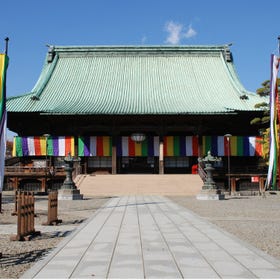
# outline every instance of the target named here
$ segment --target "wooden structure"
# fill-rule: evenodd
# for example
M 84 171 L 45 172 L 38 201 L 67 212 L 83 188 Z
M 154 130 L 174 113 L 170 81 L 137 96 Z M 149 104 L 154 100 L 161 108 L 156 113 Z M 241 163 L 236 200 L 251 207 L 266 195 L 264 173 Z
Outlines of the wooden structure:
M 8 122 L 7 127 L 18 134 L 15 143 L 14 155 L 23 159 L 30 157 L 51 158 L 52 166 L 56 166 L 56 160 L 65 156 L 70 152 L 72 156 L 79 156 L 81 160 L 82 173 L 105 172 L 113 174 L 136 173 L 162 174 L 167 173 L 191 173 L 192 166 L 197 164 L 197 158 L 205 156 L 210 149 L 213 156 L 221 157 L 225 172 L 229 154 L 233 170 L 235 166 L 259 165 L 261 157 L 261 149 L 258 134 L 259 127 L 250 125 L 250 120 L 263 114 L 261 110 L 255 108 L 255 104 L 267 101 L 266 97 L 261 97 L 246 90 L 241 84 L 235 71 L 232 53 L 227 45 L 214 46 L 50 46 L 40 77 L 30 93 L 7 99 Z M 231 133 L 230 143 L 225 135 Z
M 64 168 L 60 167 L 56 167 L 55 169 L 52 169 L 52 174 L 50 168 L 40 168 L 29 166 L 19 166 L 5 166 L 5 183 L 11 188 L 15 190 L 19 190 L 23 189 L 25 190 L 45 193 L 49 190 L 57 188 L 57 183 L 61 184 L 65 178 Z
M 53 191 L 48 193 L 48 217 L 47 221 L 42 224 L 45 225 L 56 225 L 63 222 L 62 221 L 61 219 L 58 219 L 58 193 L 57 191 Z
M 35 225 L 34 218 L 35 214 L 34 211 L 35 209 L 34 204 L 35 202 L 34 193 L 30 192 L 20 192 L 18 193 L 17 194 L 17 235 L 14 235 L 10 237 L 11 241 L 20 241 L 29 240 L 33 236 L 40 235 L 40 231 L 35 231 Z
M 265 190 L 265 181 L 267 177 L 267 174 L 255 174 L 257 173 L 251 174 L 246 174 L 244 173 L 240 174 L 236 173 L 230 175 L 231 187 L 230 193 L 235 194 L 240 191 L 240 189 L 238 185 L 240 184 L 240 181 L 247 181 L 247 183 L 253 183 L 256 185 L 258 185 L 258 187 L 252 188 L 247 188 L 247 190 L 251 190 L 253 192 L 258 192 L 258 194 L 262 194 Z

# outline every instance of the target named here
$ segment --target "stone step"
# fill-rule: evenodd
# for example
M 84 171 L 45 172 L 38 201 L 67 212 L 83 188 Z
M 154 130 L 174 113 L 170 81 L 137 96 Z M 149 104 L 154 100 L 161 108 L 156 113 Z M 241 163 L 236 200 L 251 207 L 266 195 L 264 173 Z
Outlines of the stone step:
M 198 194 L 202 188 L 203 183 L 199 175 L 187 174 L 158 175 L 136 174 L 121 175 L 84 175 L 77 186 L 80 190 L 81 194 L 85 196 L 105 196 L 128 195 L 186 195 L 190 196 Z

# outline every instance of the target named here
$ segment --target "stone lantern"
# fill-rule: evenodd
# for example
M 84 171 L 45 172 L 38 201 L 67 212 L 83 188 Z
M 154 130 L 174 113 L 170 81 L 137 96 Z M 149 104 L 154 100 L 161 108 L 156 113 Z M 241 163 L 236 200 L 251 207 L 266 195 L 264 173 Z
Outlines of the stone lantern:
M 224 199 L 224 194 L 221 194 L 221 191 L 217 186 L 213 179 L 213 171 L 216 169 L 213 167 L 213 163 L 222 161 L 221 160 L 221 158 L 215 157 L 212 156 L 210 151 L 209 150 L 207 154 L 208 155 L 203 158 L 198 158 L 198 162 L 204 166 L 206 167 L 204 169 L 206 173 L 204 184 L 200 193 L 196 196 L 198 200 L 220 200 Z
M 66 178 L 63 183 L 63 184 L 58 192 L 58 200 L 79 200 L 83 199 L 83 195 L 80 194 L 80 190 L 78 190 L 72 178 L 72 173 L 74 169 L 73 164 L 74 166 L 74 162 L 76 162 L 80 161 L 80 157 L 76 159 L 72 157 L 70 153 L 64 158 L 65 166 Z

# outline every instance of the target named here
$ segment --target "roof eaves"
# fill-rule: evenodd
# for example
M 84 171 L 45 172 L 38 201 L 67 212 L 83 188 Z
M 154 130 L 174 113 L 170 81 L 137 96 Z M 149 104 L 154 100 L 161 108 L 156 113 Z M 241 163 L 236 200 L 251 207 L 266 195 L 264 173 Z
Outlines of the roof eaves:
M 34 95 L 33 94 L 35 93 L 33 92 L 27 92 L 29 93 L 25 93 L 20 95 L 7 97 L 6 101 L 8 101 L 22 98 L 22 96 Z
M 241 83 L 234 65 L 233 60 L 231 61 L 227 61 L 226 62 L 225 57 L 223 57 L 224 65 L 227 71 L 225 72 L 229 73 L 230 81 L 231 79 L 232 84 L 234 87 L 238 92 L 240 96 L 245 95 L 254 94 L 254 93 L 247 90 L 244 87 Z
M 167 116 L 174 115 L 220 115 L 237 114 L 237 110 L 232 109 L 228 108 L 228 109 L 221 111 L 204 111 L 184 112 L 168 112 L 154 113 L 140 112 L 136 113 L 136 112 L 130 114 L 126 112 L 120 113 L 116 112 L 106 113 L 95 112 L 97 113 L 87 112 L 74 112 L 44 111 L 39 112 L 41 116 L 42 115 L 105 115 L 111 115 L 109 116 L 117 115 L 121 116 L 136 115 L 151 115 L 149 116 L 158 115 L 169 115 Z
M 58 58 L 59 58 L 58 54 L 55 54 L 54 59 L 50 62 L 46 61 L 48 60 L 46 59 L 44 67 L 45 67 L 44 71 L 42 71 L 37 83 L 32 90 L 33 94 L 35 93 L 34 97 L 33 95 L 32 98 L 34 100 L 39 100 L 40 96 L 42 93 L 52 75 L 53 72 L 57 64 Z

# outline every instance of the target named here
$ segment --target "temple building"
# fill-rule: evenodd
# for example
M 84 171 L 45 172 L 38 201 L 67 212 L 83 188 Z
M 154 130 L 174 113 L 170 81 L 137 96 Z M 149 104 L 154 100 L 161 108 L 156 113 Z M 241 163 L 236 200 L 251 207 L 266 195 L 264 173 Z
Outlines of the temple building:
M 264 101 L 261 97 L 246 90 L 242 85 L 235 70 L 232 53 L 227 45 L 219 46 L 50 46 L 39 78 L 31 92 L 7 99 L 8 128 L 19 135 L 14 139 L 14 156 L 22 158 L 43 159 L 48 157 L 53 166 L 61 164 L 61 159 L 69 153 L 80 157 L 83 174 L 99 171 L 115 174 L 138 173 L 163 174 L 172 173 L 191 173 L 199 157 L 205 156 L 209 150 L 213 156 L 223 157 L 222 163 L 225 167 L 229 156 L 233 167 L 258 166 L 262 151 L 259 139 L 258 127 L 250 125 L 250 120 L 264 113 L 254 106 Z

